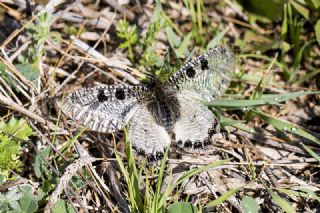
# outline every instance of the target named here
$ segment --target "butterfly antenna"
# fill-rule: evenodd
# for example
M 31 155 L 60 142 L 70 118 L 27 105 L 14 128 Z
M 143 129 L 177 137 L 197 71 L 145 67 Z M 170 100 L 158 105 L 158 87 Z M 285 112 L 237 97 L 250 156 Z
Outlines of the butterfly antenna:
M 161 67 L 160 68 L 160 72 L 161 72 L 164 66 L 166 59 L 169 59 L 169 50 L 170 49 L 166 48 L 165 56 L 163 60 L 162 61 Z
M 144 74 L 148 77 L 146 78 L 153 79 L 155 78 L 153 73 L 149 72 L 144 72 Z
M 155 81 L 156 79 L 156 77 L 154 73 L 149 72 L 145 72 L 145 74 L 147 78 L 143 79 L 149 83 Z
M 189 62 L 193 57 L 195 54 L 195 52 L 199 49 L 196 47 L 194 48 L 193 48 L 192 52 L 189 54 L 185 61 L 185 63 Z

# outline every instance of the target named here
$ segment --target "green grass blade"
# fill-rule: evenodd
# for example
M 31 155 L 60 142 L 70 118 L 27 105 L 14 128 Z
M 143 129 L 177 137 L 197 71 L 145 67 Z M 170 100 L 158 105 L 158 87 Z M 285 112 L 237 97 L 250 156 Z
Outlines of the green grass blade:
M 253 58 L 260 59 L 271 62 L 275 59 L 274 58 L 263 55 L 253 54 L 240 54 L 239 57 L 244 58 Z M 281 63 L 277 61 L 275 61 L 274 64 L 278 67 L 286 72 L 288 72 L 288 67 L 284 64 Z
M 131 181 L 132 189 L 130 189 L 134 200 L 140 212 L 143 210 L 143 199 L 140 190 L 139 186 L 140 180 L 140 175 L 136 167 L 135 158 L 131 145 L 130 141 L 129 143 L 129 138 L 127 134 L 127 132 L 125 129 L 126 143 L 126 154 L 128 162 L 128 166 L 129 176 Z
M 130 203 L 131 208 L 133 208 L 133 209 L 137 206 L 134 199 L 133 198 L 133 194 L 132 189 L 133 189 L 130 178 L 129 179 L 129 174 L 126 169 L 122 160 L 118 154 L 116 150 L 115 151 L 115 156 L 118 164 L 120 168 L 120 170 L 124 176 L 126 182 L 128 187 L 128 200 Z
M 255 110 L 251 110 L 267 123 L 271 125 L 280 131 L 285 133 L 285 132 L 289 131 L 289 132 L 300 136 L 308 139 L 314 142 L 319 145 L 320 145 L 320 140 L 314 136 L 307 132 L 303 130 L 303 129 L 288 122 L 282 121 L 278 119 L 265 114 L 260 111 Z
M 290 213 L 294 213 L 296 212 L 294 208 L 292 206 L 292 204 L 291 204 L 284 199 L 282 198 L 277 194 L 269 189 L 267 189 L 269 194 L 270 194 L 274 202 L 284 210 L 285 212 Z
M 177 56 L 181 57 L 184 56 L 189 56 L 190 54 L 189 50 L 188 49 L 189 45 L 190 45 L 192 33 L 191 32 L 189 33 L 185 36 L 184 37 L 179 47 L 176 51 Z
M 200 173 L 207 170 L 224 164 L 228 162 L 230 162 L 231 159 L 226 159 L 224 160 L 217 161 L 215 162 L 210 164 L 199 168 L 193 169 L 184 173 L 174 185 L 173 189 L 174 188 L 178 185 L 185 181 L 187 179 L 192 176 Z
M 309 10 L 305 7 L 293 0 L 291 0 L 289 1 L 292 6 L 306 19 L 309 20 Z
M 304 51 L 308 46 L 317 41 L 315 40 L 317 39 L 312 39 L 314 40 L 311 40 L 304 44 L 299 50 L 299 51 L 294 59 L 294 63 L 292 68 L 291 70 L 289 82 L 294 82 L 296 79 L 296 74 L 300 67 L 300 66 Z
M 63 154 L 67 151 L 66 150 L 73 146 L 74 144 L 77 140 L 82 134 L 86 129 L 87 128 L 81 128 L 79 132 L 72 138 L 67 142 L 68 143 L 64 145 L 59 151 Z M 60 154 L 56 153 L 55 156 L 56 157 Z
M 217 206 L 221 204 L 222 202 L 226 201 L 229 197 L 233 195 L 237 192 L 243 188 L 244 187 L 239 187 L 228 191 L 216 199 L 208 203 L 204 208 L 216 207 Z
M 150 212 L 150 206 L 152 202 L 152 197 L 150 193 L 150 190 L 152 190 L 150 185 L 149 178 L 149 172 L 146 168 L 145 173 L 146 173 L 145 186 L 144 203 L 144 211 L 142 212 Z
M 204 105 L 209 106 L 215 107 L 230 108 L 238 108 L 251 107 L 264 105 L 271 104 L 275 104 L 284 102 L 301 96 L 315 94 L 320 94 L 320 91 L 310 91 L 308 92 L 297 92 L 282 94 L 263 94 L 260 99 L 246 100 L 234 100 L 226 99 L 216 100 L 212 102 L 202 102 Z
M 270 82 L 271 78 L 272 75 L 269 74 L 274 64 L 277 60 L 278 56 L 278 54 L 276 53 L 273 60 L 270 63 L 268 67 L 267 71 L 265 71 L 263 76 L 260 79 L 256 87 L 253 92 L 253 93 L 250 97 L 251 100 L 260 99 L 263 94 L 264 85 L 266 85 Z
M 172 179 L 172 171 L 170 171 L 169 177 L 168 184 L 163 194 L 162 195 L 161 199 L 159 201 L 159 206 L 164 206 L 166 201 L 171 193 L 172 191 L 172 185 L 171 187 Z
M 201 4 L 202 6 L 202 0 L 197 0 L 197 21 L 199 32 L 202 33 L 202 12 L 201 8 L 202 10 Z
M 144 207 L 143 206 L 142 197 L 139 189 L 139 185 L 140 181 L 139 182 L 139 177 L 135 164 L 132 148 L 130 145 L 126 131 L 125 130 L 126 140 L 126 151 L 129 167 L 128 165 L 128 170 L 126 169 L 124 164 L 122 160 L 118 154 L 116 149 L 115 148 L 115 153 L 116 159 L 120 168 L 120 170 L 124 176 L 128 189 L 128 200 L 132 209 L 137 209 L 137 211 L 142 212 Z
M 208 44 L 206 48 L 208 50 L 213 48 L 217 46 L 221 41 L 224 37 L 225 35 L 230 29 L 228 26 L 227 28 L 217 34 Z
M 302 188 L 297 189 L 308 194 L 308 197 L 316 200 L 320 203 L 320 197 L 315 193 L 317 192 L 310 189 L 304 188 L 300 187 Z
M 258 84 L 261 78 L 261 75 L 255 75 L 251 73 L 249 74 L 244 73 L 239 76 L 236 76 L 236 79 L 240 80 L 238 81 L 243 81 L 250 82 L 252 84 Z M 265 84 L 267 86 L 271 86 L 283 91 L 284 93 L 285 91 L 284 89 L 280 87 L 278 83 L 271 80 Z
M 315 27 L 315 31 L 317 40 L 319 45 L 320 45 L 320 19 L 319 19 L 316 24 Z
M 235 120 L 224 117 L 225 116 L 220 115 L 220 124 L 223 126 L 232 126 L 243 123 L 244 122 L 246 121 L 239 120 Z
M 320 156 L 307 146 L 305 145 L 301 142 L 300 143 L 300 144 L 305 150 L 306 151 L 314 158 L 320 162 Z
M 271 125 L 272 125 L 276 128 L 281 131 L 290 131 L 290 132 L 301 136 L 311 140 L 317 143 L 319 143 L 319 139 L 300 128 L 292 124 L 273 118 L 262 113 L 257 111 L 253 111 L 257 114 L 264 120 Z M 223 116 L 220 117 L 221 123 L 221 125 L 226 126 L 230 125 L 237 128 L 247 132 L 249 132 L 253 134 L 257 133 L 255 130 L 250 127 L 249 127 L 240 121 L 230 119 Z M 313 157 L 320 162 L 320 156 L 312 150 L 307 146 L 302 143 L 300 145 L 304 148 L 306 152 L 307 152 Z
M 315 192 L 308 189 L 301 189 L 303 190 L 307 190 L 305 191 L 299 191 L 287 189 L 276 189 L 280 192 L 287 194 L 288 196 L 292 196 L 303 197 L 309 199 L 313 199 L 318 201 L 319 203 L 320 201 L 320 197 L 315 194 Z
M 306 75 L 300 77 L 295 83 L 300 84 L 301 84 L 306 81 L 311 79 L 318 75 L 320 72 L 320 70 L 319 70 L 315 68 L 315 69 L 310 70 Z
M 162 209 L 164 207 L 159 205 L 160 202 L 158 201 L 161 199 L 161 195 L 160 190 L 161 190 L 162 182 L 164 175 L 166 163 L 169 149 L 169 145 L 166 149 L 166 151 L 163 158 L 161 162 L 160 168 L 158 174 L 156 189 L 156 190 L 153 201 L 154 202 L 153 204 L 154 208 L 158 213 L 158 210 Z

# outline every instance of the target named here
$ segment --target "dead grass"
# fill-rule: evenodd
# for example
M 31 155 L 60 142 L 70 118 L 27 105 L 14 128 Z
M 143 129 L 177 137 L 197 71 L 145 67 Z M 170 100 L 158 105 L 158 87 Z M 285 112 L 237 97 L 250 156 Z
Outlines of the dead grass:
M 254 205 L 249 207 L 253 212 L 257 203 L 261 212 L 315 212 L 319 207 L 319 146 L 320 142 L 319 71 L 319 45 L 316 41 L 311 18 L 302 27 L 297 44 L 292 40 L 294 35 L 284 31 L 281 19 L 251 22 L 250 18 L 257 18 L 254 13 L 243 10 L 234 1 L 198 1 L 193 4 L 188 3 L 162 2 L 162 9 L 153 4 L 137 1 L 123 5 L 107 0 L 98 3 L 89 1 L 79 2 L 50 1 L 46 6 L 36 4 L 36 9 L 32 10 L 26 4 L 0 3 L 2 19 L 0 38 L 2 43 L 0 49 L 0 113 L 2 121 L 7 121 L 13 116 L 26 119 L 34 131 L 33 136 L 21 141 L 21 160 L 24 166 L 19 171 L 13 170 L 3 181 L 0 189 L 2 197 L 18 186 L 27 184 L 32 186 L 30 198 L 34 211 L 46 211 L 67 212 L 67 208 L 81 212 L 163 212 L 177 201 L 188 201 L 204 212 L 216 211 L 227 212 L 249 212 L 245 205 Z M 167 77 L 182 64 L 188 56 L 197 55 L 205 50 L 208 43 L 213 46 L 219 43 L 225 43 L 231 46 L 240 46 L 234 78 L 224 99 L 233 100 L 226 105 L 210 103 L 217 108 L 224 125 L 224 138 L 217 142 L 212 149 L 201 154 L 174 152 L 169 155 L 166 167 L 150 169 L 129 153 L 125 153 L 125 134 L 121 131 L 114 135 L 103 134 L 80 130 L 80 126 L 62 115 L 59 109 L 54 107 L 55 98 L 62 98 L 64 94 L 79 88 L 96 86 L 102 84 L 137 84 L 151 74 L 158 74 L 161 66 Z M 133 36 L 119 39 L 119 20 L 126 20 L 129 25 L 124 30 Z M 0 205 L 12 210 L 9 204 L 14 198 L 5 200 L 0 196 Z M 201 170 L 203 166 L 226 159 L 231 161 Z M 301 94 L 291 99 L 291 92 L 315 92 L 311 95 Z M 302 5 L 311 12 L 319 14 L 318 10 Z M 255 100 L 270 100 L 262 104 L 255 104 Z M 194 171 L 193 176 L 185 177 L 187 171 Z M 255 201 L 246 201 L 244 197 L 253 197 Z M 273 103 L 265 94 L 272 94 Z M 129 40 L 137 34 L 138 41 Z M 132 182 L 125 178 L 126 171 Z M 289 30 L 297 26 L 288 24 Z M 306 17 L 297 13 L 300 20 Z M 288 51 L 285 43 L 292 46 Z M 20 200 L 16 200 L 24 211 Z M 131 59 L 129 51 L 134 52 Z M 304 50 L 300 57 L 298 52 Z M 308 46 L 301 48 L 309 41 Z M 120 160 L 124 161 L 121 168 Z

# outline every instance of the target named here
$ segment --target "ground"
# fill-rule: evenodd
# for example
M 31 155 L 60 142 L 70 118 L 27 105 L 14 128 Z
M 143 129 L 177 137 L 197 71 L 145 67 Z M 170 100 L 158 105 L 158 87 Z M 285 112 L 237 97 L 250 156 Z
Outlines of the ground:
M 320 3 L 316 0 L 265 1 L 261 0 L 239 1 L 194 0 L 176 1 L 88 1 L 79 2 L 55 1 L 44 2 L 38 1 L 29 2 L 3 1 L 0 5 L 1 28 L 0 37 L 1 48 L 0 59 L 0 206 L 3 212 L 208 212 L 316 212 L 319 207 L 320 90 L 320 18 Z M 236 65 L 230 86 L 221 99 L 205 103 L 220 120 L 222 137 L 208 149 L 202 152 L 190 153 L 171 147 L 170 151 L 158 165 L 146 165 L 145 159 L 136 157 L 125 130 L 112 134 L 92 132 L 85 129 L 78 123 L 63 114 L 56 103 L 64 99 L 65 95 L 80 88 L 97 86 L 105 84 L 137 85 L 156 77 L 164 81 L 190 59 L 218 45 L 228 45 L 236 53 Z

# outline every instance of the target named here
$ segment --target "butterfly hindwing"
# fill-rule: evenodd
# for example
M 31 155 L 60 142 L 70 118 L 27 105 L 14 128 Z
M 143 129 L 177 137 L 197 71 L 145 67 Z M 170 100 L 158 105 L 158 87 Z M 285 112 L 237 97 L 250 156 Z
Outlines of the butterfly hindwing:
M 142 106 L 139 106 L 135 113 L 130 121 L 129 134 L 129 139 L 132 144 L 132 147 L 141 155 L 146 156 L 149 162 L 160 160 L 163 156 L 165 150 L 168 146 L 170 142 L 170 138 L 167 132 L 164 127 L 157 124 L 153 115 L 148 109 L 146 105 Z
M 187 98 L 194 99 L 200 99 L 208 101 L 212 101 L 221 96 L 225 91 L 228 87 L 234 70 L 235 64 L 235 57 L 232 51 L 226 46 L 219 46 L 208 51 L 208 52 L 189 62 L 175 73 L 168 79 L 167 84 L 176 88 L 181 95 Z
M 78 121 L 86 127 L 91 130 L 99 132 L 113 132 L 118 129 L 122 129 L 129 120 L 137 107 L 137 103 L 146 95 L 147 88 L 142 86 L 105 86 L 83 89 L 74 92 L 68 95 L 63 102 L 61 109 L 68 116 Z
M 180 117 L 175 124 L 174 130 L 175 136 L 175 141 L 181 148 L 198 150 L 202 150 L 208 145 L 214 142 L 214 137 L 220 133 L 220 125 L 217 119 L 208 108 L 203 106 L 197 101 L 191 101 L 181 96 L 177 96 L 180 102 Z

